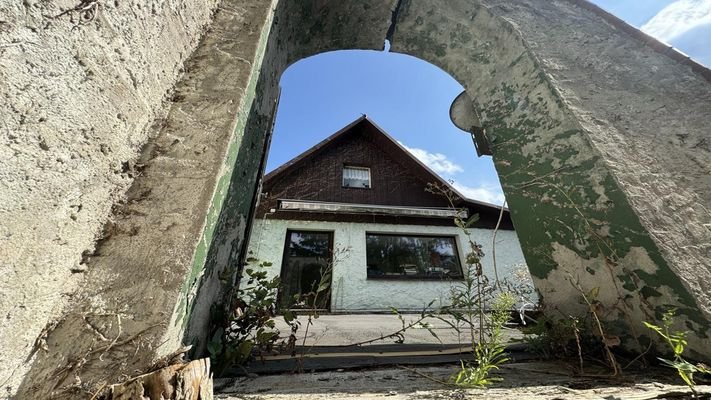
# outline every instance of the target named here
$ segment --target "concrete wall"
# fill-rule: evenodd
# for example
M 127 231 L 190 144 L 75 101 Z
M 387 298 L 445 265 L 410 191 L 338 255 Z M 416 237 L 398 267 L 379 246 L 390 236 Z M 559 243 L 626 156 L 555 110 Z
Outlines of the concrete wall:
M 235 176 L 256 182 L 261 153 L 253 151 L 252 135 L 245 133 L 253 103 L 259 77 L 260 63 L 268 37 L 274 3 L 236 0 L 222 3 L 214 15 L 211 27 L 220 35 L 204 36 L 182 65 L 175 67 L 184 71 L 170 96 L 167 113 L 155 121 L 153 137 L 141 148 L 132 149 L 133 159 L 120 166 L 134 177 L 126 194 L 111 206 L 112 198 L 105 199 L 107 210 L 111 208 L 112 216 L 94 250 L 85 253 L 86 277 L 69 304 L 44 331 L 34 359 L 26 361 L 29 368 L 18 391 L 18 398 L 89 398 L 101 386 L 147 369 L 160 357 L 174 351 L 180 347 L 206 265 L 210 266 L 208 252 L 216 236 L 232 245 L 228 237 L 214 234 L 220 222 L 233 220 L 224 216 L 224 201 L 233 186 Z M 204 12 L 206 22 L 212 14 L 212 5 L 202 2 L 176 5 L 166 2 L 146 9 L 151 21 L 173 19 L 154 16 L 163 4 L 170 15 L 175 15 L 175 25 L 160 26 L 141 46 L 159 70 L 168 66 L 153 52 L 177 46 L 180 36 L 159 41 L 161 33 L 190 28 L 189 19 Z M 98 16 L 73 31 L 69 27 L 56 33 L 66 35 L 79 29 L 94 31 L 104 21 Z M 142 14 L 129 12 L 119 30 L 127 35 L 137 29 L 130 22 Z M 80 105 L 89 120 L 94 108 L 111 101 L 98 100 Z M 123 130 L 112 126 L 101 137 L 121 139 Z M 98 93 L 113 93 L 115 86 L 97 88 Z M 44 282 L 33 277 L 25 280 L 25 284 L 33 285 Z M 254 193 L 252 189 L 245 197 L 244 203 L 250 203 Z M 127 121 L 140 121 L 144 116 L 137 113 Z M 36 93 L 33 98 L 44 101 L 46 93 Z M 118 103 L 132 99 L 119 93 Z M 138 98 L 134 107 L 144 106 L 145 99 Z M 15 373 L 13 380 L 22 379 L 23 370 Z M 203 315 L 209 311 L 209 307 L 193 314 Z M 136 4 L 136 9 L 144 10 L 146 3 Z M 96 186 L 81 189 L 91 194 Z M 81 258 L 82 250 L 75 249 L 76 257 Z M 146 77 L 146 84 L 159 84 Z M 61 103 L 73 104 L 70 97 Z M 44 199 L 51 194 L 43 193 L 39 197 Z M 103 62 L 109 72 L 111 63 Z M 32 156 L 42 153 L 41 146 Z M 217 263 L 222 269 L 230 264 Z M 89 137 L 89 144 L 99 146 Z M 218 254 L 211 259 L 225 259 Z M 82 136 L 69 136 L 80 141 Z
M 710 324 L 711 312 L 711 245 L 711 144 L 709 124 L 711 118 L 711 72 L 695 71 L 674 51 L 647 37 L 647 44 L 634 39 L 624 31 L 624 26 L 615 26 L 569 1 L 526 0 L 517 2 L 489 0 L 484 2 L 497 17 L 512 22 L 534 51 L 566 106 L 578 121 L 594 150 L 598 152 L 639 221 L 638 232 L 643 230 L 653 244 L 645 246 L 651 259 L 639 257 L 641 249 L 620 243 L 639 235 L 635 232 L 621 235 L 599 227 L 605 242 L 614 244 L 617 249 L 576 261 L 570 259 L 577 250 L 552 244 L 552 254 L 566 270 L 588 267 L 598 270 L 608 270 L 611 265 L 603 258 L 608 257 L 616 264 L 608 275 L 615 275 L 622 285 L 631 288 L 634 280 L 645 282 L 630 292 L 642 290 L 655 307 L 645 312 L 634 310 L 635 318 L 658 319 L 662 303 L 677 303 L 680 307 L 679 328 L 696 330 L 707 351 L 711 355 Z M 575 292 L 549 289 L 548 297 L 552 303 L 561 303 Z M 625 290 L 615 291 L 608 285 L 607 303 L 626 296 Z M 563 282 L 562 276 L 545 275 L 547 287 L 555 288 Z M 608 278 L 587 276 L 589 286 L 605 286 Z M 593 208 L 603 209 L 602 202 L 619 201 L 601 196 Z M 625 218 L 608 213 L 599 216 L 610 219 Z M 587 218 L 598 219 L 592 209 Z M 560 25 L 561 17 L 570 22 Z
M 274 264 L 267 269 L 270 277 L 279 276 L 282 264 L 287 229 L 334 232 L 334 249 L 349 249 L 333 267 L 331 291 L 331 311 L 389 311 L 390 307 L 410 311 L 420 311 L 434 299 L 433 309 L 450 304 L 450 289 L 458 283 L 433 280 L 387 280 L 367 279 L 366 266 L 366 233 L 393 233 L 455 236 L 460 260 L 464 260 L 467 253 L 471 251 L 465 234 L 457 227 L 329 222 L 269 219 L 255 221 L 249 248 L 253 255 L 261 261 L 269 261 Z M 521 249 L 514 231 L 498 231 L 496 241 L 497 270 L 501 279 L 530 281 Z M 470 229 L 471 238 L 482 246 L 486 255 L 483 259 L 484 273 L 493 282 L 495 277 L 492 258 L 493 230 L 483 229 Z M 522 269 L 524 274 L 515 274 Z
M 28 367 L 33 351 L 44 352 L 34 344 L 44 327 L 52 328 L 66 306 L 75 300 L 75 290 L 83 284 L 91 253 L 114 204 L 125 199 L 125 192 L 137 174 L 136 161 L 141 148 L 167 113 L 169 94 L 210 19 L 217 0 L 194 1 L 182 0 L 97 2 L 94 14 L 60 13 L 77 5 L 78 1 L 28 1 L 0 1 L 0 184 L 0 347 L 0 383 L 0 397 L 14 392 Z

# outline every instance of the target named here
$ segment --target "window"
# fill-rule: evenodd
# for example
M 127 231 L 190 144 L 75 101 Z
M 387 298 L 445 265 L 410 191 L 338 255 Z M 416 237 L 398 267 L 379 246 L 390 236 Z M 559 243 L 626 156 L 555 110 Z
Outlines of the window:
M 370 179 L 370 168 L 347 166 L 343 166 L 343 187 L 356 188 L 371 188 Z
M 332 233 L 326 232 L 293 231 L 289 230 L 286 239 L 283 264 L 282 263 L 279 303 L 282 308 L 292 308 L 294 304 L 294 296 L 304 296 L 316 291 L 323 274 L 329 274 L 328 269 L 331 263 Z M 328 309 L 330 301 L 330 290 L 319 294 L 317 309 Z
M 383 279 L 429 279 L 462 278 L 462 272 L 455 237 L 438 237 L 407 235 L 377 234 L 366 234 L 367 272 L 368 278 Z

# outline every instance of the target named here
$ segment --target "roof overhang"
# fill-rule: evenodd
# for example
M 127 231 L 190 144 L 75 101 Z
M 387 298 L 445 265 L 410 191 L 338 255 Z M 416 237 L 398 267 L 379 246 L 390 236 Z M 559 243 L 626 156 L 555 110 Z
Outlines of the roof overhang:
M 346 203 L 280 199 L 278 202 L 278 210 L 289 211 L 311 212 L 326 213 L 361 214 L 371 214 L 397 216 L 423 217 L 432 218 L 452 218 L 459 217 L 465 219 L 469 216 L 466 209 L 438 208 L 412 207 L 362 204 Z

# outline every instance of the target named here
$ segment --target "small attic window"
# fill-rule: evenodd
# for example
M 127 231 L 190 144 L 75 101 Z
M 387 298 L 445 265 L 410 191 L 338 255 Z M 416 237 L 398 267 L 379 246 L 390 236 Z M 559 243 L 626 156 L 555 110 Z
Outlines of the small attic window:
M 354 188 L 371 188 L 370 169 L 365 167 L 343 166 L 343 187 Z

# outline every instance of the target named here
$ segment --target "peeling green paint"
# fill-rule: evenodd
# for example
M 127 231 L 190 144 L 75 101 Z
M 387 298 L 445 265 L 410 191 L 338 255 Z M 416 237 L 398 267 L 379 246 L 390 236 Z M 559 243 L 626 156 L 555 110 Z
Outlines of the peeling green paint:
M 551 128 L 561 125 L 558 121 L 546 121 L 548 103 L 539 95 L 537 100 L 540 105 L 535 113 L 522 113 L 521 89 L 505 83 L 489 91 L 490 101 L 480 105 L 484 126 L 495 138 L 493 147 L 495 163 L 499 172 L 520 240 L 532 274 L 543 280 L 559 268 L 551 254 L 550 242 L 568 243 L 569 248 L 577 253 L 581 259 L 592 259 L 601 256 L 614 261 L 625 257 L 633 246 L 642 246 L 659 269 L 653 274 L 640 270 L 633 270 L 634 274 L 640 282 L 636 285 L 628 272 L 621 271 L 616 277 L 624 290 L 638 292 L 642 298 L 663 297 L 657 289 L 661 286 L 671 288 L 679 303 L 678 313 L 695 322 L 705 331 L 709 326 L 701 317 L 692 297 L 666 264 L 658 249 L 632 209 L 625 195 L 603 165 L 600 157 L 580 129 L 554 130 L 541 133 L 539 128 L 547 124 Z M 605 198 L 602 209 L 593 206 L 602 194 Z M 664 307 L 653 310 L 657 318 L 661 317 Z M 533 144 L 531 152 L 527 153 L 522 150 L 528 144 Z M 538 119 L 529 119 L 531 114 L 539 114 Z M 600 193 L 593 189 L 597 185 L 601 186 Z M 550 102 L 558 107 L 559 101 Z M 604 236 L 596 233 L 606 231 Z M 555 91 L 548 96 L 557 96 Z
M 216 230 L 227 196 L 231 180 L 235 169 L 239 151 L 242 144 L 242 140 L 246 127 L 250 106 L 254 102 L 261 63 L 266 49 L 267 39 L 271 24 L 265 24 L 262 28 L 260 39 L 257 49 L 255 59 L 261 61 L 253 64 L 249 81 L 245 89 L 245 95 L 236 115 L 236 124 L 226 154 L 221 173 L 218 179 L 210 207 L 207 215 L 204 229 L 194 253 L 192 265 L 180 292 L 179 304 L 176 310 L 177 314 L 176 323 L 182 325 L 182 330 L 186 328 L 189 320 L 188 316 L 193 306 L 192 301 L 197 293 L 201 277 L 211 272 L 207 263 L 209 250 L 215 240 Z
M 563 266 L 554 257 L 552 243 L 560 243 L 574 253 L 580 262 L 602 262 L 595 268 L 590 264 L 581 268 L 579 272 L 598 279 L 607 279 L 621 301 L 638 304 L 654 320 L 659 308 L 649 303 L 662 301 L 680 308 L 678 313 L 694 324 L 700 337 L 708 328 L 691 295 L 670 269 L 630 204 L 624 192 L 610 173 L 603 158 L 593 146 L 580 124 L 568 108 L 558 90 L 524 40 L 515 37 L 517 31 L 502 21 L 503 33 L 492 43 L 492 35 L 473 36 L 466 47 L 461 42 L 462 36 L 452 14 L 430 23 L 423 11 L 432 9 L 407 1 L 403 7 L 403 19 L 414 18 L 415 24 L 407 26 L 408 31 L 400 36 L 399 47 L 409 53 L 431 61 L 466 83 L 469 76 L 476 76 L 476 91 L 470 94 L 492 146 L 495 163 L 531 273 L 539 279 L 545 281 L 561 275 Z M 654 272 L 635 267 L 633 251 L 645 254 L 655 266 Z M 478 27 L 487 26 L 487 12 L 474 6 L 470 24 Z M 623 333 L 631 331 L 625 320 L 610 320 L 611 326 Z M 439 45 L 444 42 L 450 43 L 444 56 Z M 465 58 L 470 63 L 465 67 L 461 63 Z M 496 52 L 505 48 L 507 53 Z

